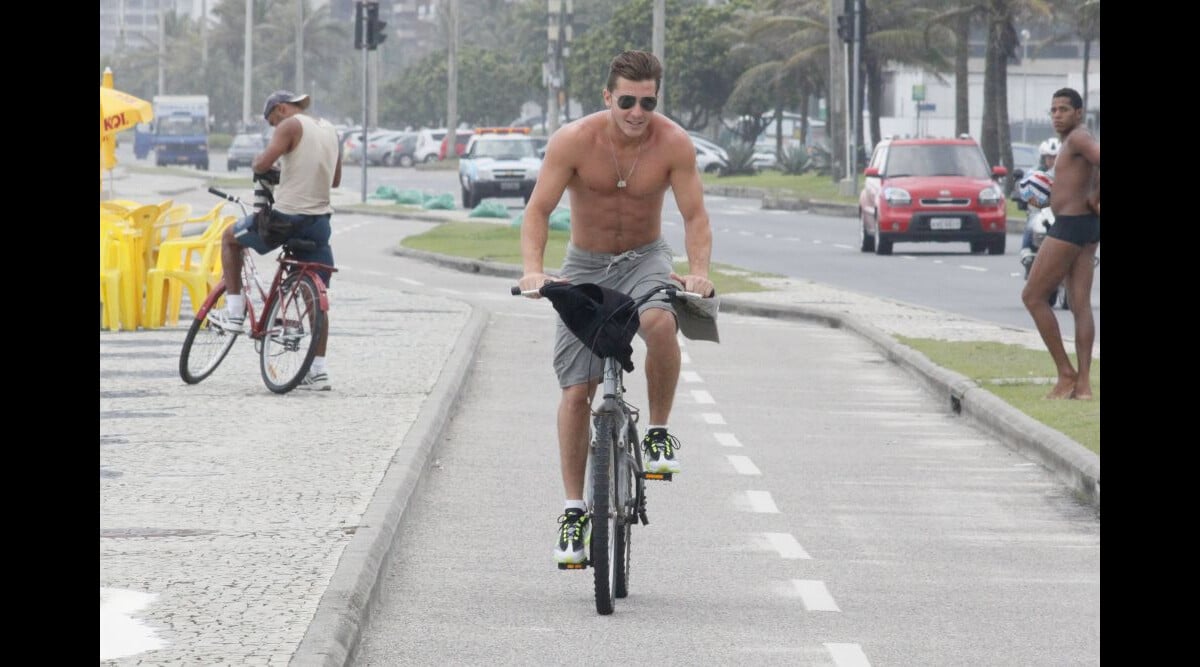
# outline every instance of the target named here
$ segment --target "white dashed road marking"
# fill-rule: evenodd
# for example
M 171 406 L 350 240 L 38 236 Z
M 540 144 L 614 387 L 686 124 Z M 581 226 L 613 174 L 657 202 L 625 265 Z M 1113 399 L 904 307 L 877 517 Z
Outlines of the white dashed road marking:
M 723 425 L 727 423 L 720 413 L 702 413 L 702 418 L 706 424 Z
M 752 511 L 760 513 L 780 513 L 772 498 L 771 494 L 767 491 L 759 491 L 751 490 L 746 492 Z
M 850 250 L 854 250 L 853 246 L 851 246 L 843 244 L 833 244 L 835 248 Z
M 811 559 L 811 557 L 796 540 L 791 534 L 785 533 L 766 533 L 765 535 L 772 548 L 778 552 L 781 558 L 790 559 Z
M 761 475 L 761 471 L 754 464 L 749 457 L 738 455 L 727 455 L 727 459 L 739 474 L 746 475 Z
M 987 268 L 968 265 L 959 265 L 959 269 L 960 268 L 967 270 L 975 271 L 980 272 L 987 272 Z
M 868 667 L 871 666 L 859 644 L 837 643 L 824 643 L 834 662 L 837 667 Z
M 681 371 L 680 376 L 683 381 L 689 383 L 703 383 L 703 381 L 698 373 L 691 371 Z
M 719 444 L 728 447 L 742 447 L 742 443 L 737 439 L 735 435 L 731 433 L 720 432 L 713 434 Z
M 822 581 L 812 580 L 795 580 L 791 580 L 808 611 L 841 611 Z
M 715 404 L 715 401 L 709 393 L 709 392 L 702 390 L 692 390 L 691 393 L 697 404 Z
M 419 281 L 404 277 L 394 276 L 394 280 L 407 284 L 415 286 L 421 286 L 425 283 Z

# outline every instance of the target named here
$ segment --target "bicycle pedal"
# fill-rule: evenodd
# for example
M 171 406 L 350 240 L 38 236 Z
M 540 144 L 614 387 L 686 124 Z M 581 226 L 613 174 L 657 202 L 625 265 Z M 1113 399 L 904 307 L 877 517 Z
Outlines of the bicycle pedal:
M 558 569 L 563 570 L 582 570 L 588 568 L 588 562 L 582 563 L 558 563 L 557 565 Z
M 643 472 L 638 475 L 644 479 L 651 480 L 672 481 L 673 473 L 661 473 Z

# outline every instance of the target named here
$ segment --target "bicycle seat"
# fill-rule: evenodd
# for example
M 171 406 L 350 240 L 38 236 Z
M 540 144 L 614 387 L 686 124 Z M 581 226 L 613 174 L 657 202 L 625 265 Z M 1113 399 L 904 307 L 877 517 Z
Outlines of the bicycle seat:
M 318 245 L 315 241 L 308 239 L 293 238 L 288 240 L 283 244 L 285 251 L 291 254 L 298 252 L 310 252 L 316 250 Z

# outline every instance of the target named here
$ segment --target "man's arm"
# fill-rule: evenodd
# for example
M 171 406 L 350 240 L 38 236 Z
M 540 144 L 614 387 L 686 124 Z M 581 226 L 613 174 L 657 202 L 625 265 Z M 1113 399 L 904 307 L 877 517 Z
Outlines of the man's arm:
M 544 272 L 544 255 L 548 237 L 550 215 L 561 198 L 573 173 L 573 168 L 570 158 L 571 130 L 560 130 L 553 135 L 547 145 L 543 161 L 536 184 L 526 207 L 521 227 L 521 245 L 524 274 L 519 283 L 522 290 L 539 289 L 547 278 Z
M 331 186 L 335 188 L 340 186 L 340 184 L 342 173 L 342 166 L 343 148 L 342 143 L 339 139 L 338 146 L 338 150 L 337 161 Z
M 1092 173 L 1091 191 L 1087 193 L 1087 205 L 1100 216 L 1100 143 L 1089 132 L 1081 143 L 1079 154 L 1095 168 Z
M 265 173 L 270 170 L 277 160 L 283 155 L 294 149 L 302 135 L 303 128 L 299 120 L 293 117 L 288 117 L 277 126 L 266 148 L 254 158 L 251 166 L 254 173 Z
M 685 234 L 685 247 L 688 258 L 688 276 L 672 274 L 673 278 L 680 281 L 686 290 L 708 296 L 713 292 L 713 286 L 708 277 L 712 243 L 710 223 L 704 203 L 702 182 L 696 164 L 694 147 L 684 133 L 680 132 L 680 136 L 673 140 L 670 151 L 672 156 L 671 187 L 679 210 L 684 220 Z

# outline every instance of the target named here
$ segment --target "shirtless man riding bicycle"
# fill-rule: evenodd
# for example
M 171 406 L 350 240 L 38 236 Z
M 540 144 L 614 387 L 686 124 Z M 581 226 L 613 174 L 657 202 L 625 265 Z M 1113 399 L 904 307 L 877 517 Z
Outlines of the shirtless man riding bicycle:
M 545 274 L 544 259 L 550 216 L 565 190 L 570 195 L 571 235 L 561 272 L 564 281 L 597 283 L 636 296 L 670 278 L 682 283 L 684 290 L 709 296 L 714 290 L 708 277 L 712 240 L 693 143 L 684 129 L 666 117 L 655 113 L 663 66 L 651 52 L 625 51 L 612 60 L 607 84 L 602 94 L 606 109 L 565 125 L 550 138 L 538 180 L 525 211 L 521 237 L 524 273 L 518 284 L 522 290 L 535 290 L 554 278 Z M 553 362 L 562 390 L 557 419 L 561 469 L 566 500 L 554 556 L 558 563 L 586 562 L 590 529 L 583 493 L 588 447 L 591 398 L 603 364 L 559 321 Z M 669 301 L 648 301 L 641 307 L 639 333 L 648 348 L 645 361 L 650 423 L 642 444 L 646 471 L 679 473 L 678 440 L 668 433 L 668 424 L 681 366 L 675 314 Z M 670 248 L 661 234 L 663 201 L 669 187 L 684 219 L 688 274 L 674 274 Z

